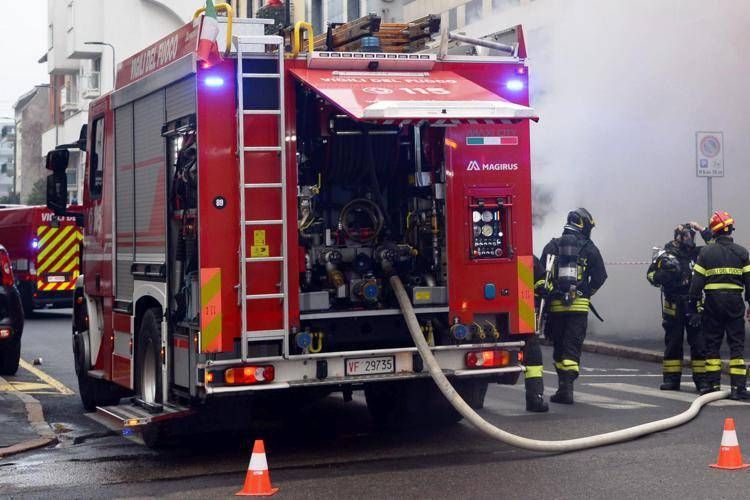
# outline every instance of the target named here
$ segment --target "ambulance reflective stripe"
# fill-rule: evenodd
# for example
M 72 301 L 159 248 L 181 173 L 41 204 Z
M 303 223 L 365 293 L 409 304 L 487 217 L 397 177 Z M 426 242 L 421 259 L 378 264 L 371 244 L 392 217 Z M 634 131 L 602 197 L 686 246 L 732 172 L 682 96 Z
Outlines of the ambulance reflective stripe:
M 663 373 L 681 373 L 682 367 L 682 361 L 678 359 L 672 360 L 665 359 L 663 362 Z
M 747 375 L 747 370 L 745 364 L 745 360 L 741 358 L 738 358 L 729 360 L 729 364 L 730 370 L 729 368 L 730 375 Z
M 80 273 L 80 265 L 79 246 L 83 238 L 82 231 L 74 225 L 70 225 L 62 227 L 38 226 L 36 235 L 39 239 L 39 252 L 36 259 L 37 278 L 37 289 L 43 292 L 72 290 Z M 66 273 L 65 280 L 50 282 L 47 275 L 55 273 Z

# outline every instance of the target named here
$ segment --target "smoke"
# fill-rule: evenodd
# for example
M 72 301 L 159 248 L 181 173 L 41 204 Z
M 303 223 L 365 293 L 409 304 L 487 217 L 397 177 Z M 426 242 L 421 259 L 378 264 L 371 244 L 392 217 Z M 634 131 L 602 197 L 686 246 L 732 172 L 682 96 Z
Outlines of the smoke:
M 546 186 L 534 183 L 532 185 L 532 224 L 534 228 L 541 227 L 545 219 L 553 210 L 553 202 L 554 194 L 552 190 Z
M 538 0 L 531 2 L 500 2 L 498 11 L 463 29 L 468 36 L 482 36 L 520 23 L 524 28 L 529 56 L 531 104 L 540 113 L 540 123 L 531 124 L 535 250 L 539 251 L 551 237 L 559 235 L 567 211 L 578 206 L 586 207 L 598 222 L 593 237 L 608 265 L 609 281 L 595 298 L 598 309 L 608 318 L 606 323 L 591 322 L 592 329 L 605 333 L 619 333 L 661 339 L 659 292 L 646 282 L 645 275 L 652 248 L 670 240 L 674 226 L 689 219 L 707 224 L 706 180 L 696 178 L 695 135 L 698 131 L 722 131 L 724 136 L 724 160 L 726 177 L 713 180 L 713 207 L 730 211 L 737 221 L 736 241 L 750 244 L 750 167 L 750 122 L 746 117 L 750 102 L 745 83 L 750 80 L 750 67 L 744 55 L 750 52 L 750 38 L 746 36 L 746 21 L 750 16 L 750 2 L 706 2 L 699 0 L 643 0 L 595 2 L 584 0 Z

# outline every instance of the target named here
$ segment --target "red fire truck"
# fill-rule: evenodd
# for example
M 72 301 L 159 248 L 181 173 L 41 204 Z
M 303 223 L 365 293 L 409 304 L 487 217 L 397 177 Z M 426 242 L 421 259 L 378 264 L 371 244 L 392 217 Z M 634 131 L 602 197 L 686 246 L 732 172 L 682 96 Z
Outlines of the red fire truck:
M 199 18 L 122 62 L 118 70 L 115 90 L 92 103 L 82 146 L 87 152 L 83 205 L 85 219 L 83 273 L 77 283 L 74 316 L 75 364 L 85 407 L 117 416 L 128 426 L 156 423 L 232 395 L 234 409 L 265 395 L 364 391 L 370 412 L 379 420 L 412 411 L 428 419 L 455 419 L 423 367 L 387 279 L 395 273 L 405 283 L 423 330 L 445 372 L 470 405 L 481 407 L 488 383 L 514 383 L 523 369 L 519 352 L 534 329 L 529 122 L 537 117 L 528 105 L 526 53 L 520 27 L 507 33 L 514 38 L 513 55 L 469 55 L 315 51 L 287 54 L 282 37 L 263 35 L 263 19 L 221 20 L 220 41 L 231 30 L 222 61 L 199 61 L 195 52 L 203 22 Z M 64 211 L 60 190 L 66 161 L 64 150 L 48 154 L 50 204 Z M 127 394 L 135 396 L 127 405 L 113 406 Z
M 82 232 L 73 215 L 60 217 L 44 206 L 2 205 L 0 209 L 0 243 L 6 247 L 11 256 L 16 283 L 20 293 L 25 313 L 29 315 L 35 309 L 48 306 L 57 307 L 71 307 L 75 285 L 80 272 L 80 247 L 82 239 Z

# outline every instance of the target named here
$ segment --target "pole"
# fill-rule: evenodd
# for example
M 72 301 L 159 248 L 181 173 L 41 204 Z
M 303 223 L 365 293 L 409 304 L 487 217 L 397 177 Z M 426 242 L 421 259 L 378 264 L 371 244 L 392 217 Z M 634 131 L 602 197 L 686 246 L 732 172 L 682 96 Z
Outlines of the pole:
M 708 215 L 707 220 L 710 220 L 711 217 L 713 212 L 712 205 L 712 177 L 708 176 L 710 177 L 707 177 L 707 209 Z

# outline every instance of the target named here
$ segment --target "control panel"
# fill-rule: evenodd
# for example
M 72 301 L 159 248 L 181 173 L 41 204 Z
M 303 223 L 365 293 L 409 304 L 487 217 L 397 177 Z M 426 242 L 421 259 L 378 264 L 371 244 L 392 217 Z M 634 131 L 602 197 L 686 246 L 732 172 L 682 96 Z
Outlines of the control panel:
M 487 259 L 510 258 L 511 254 L 509 234 L 509 221 L 510 205 L 509 200 L 502 197 L 472 197 L 470 203 L 471 233 L 470 259 Z

